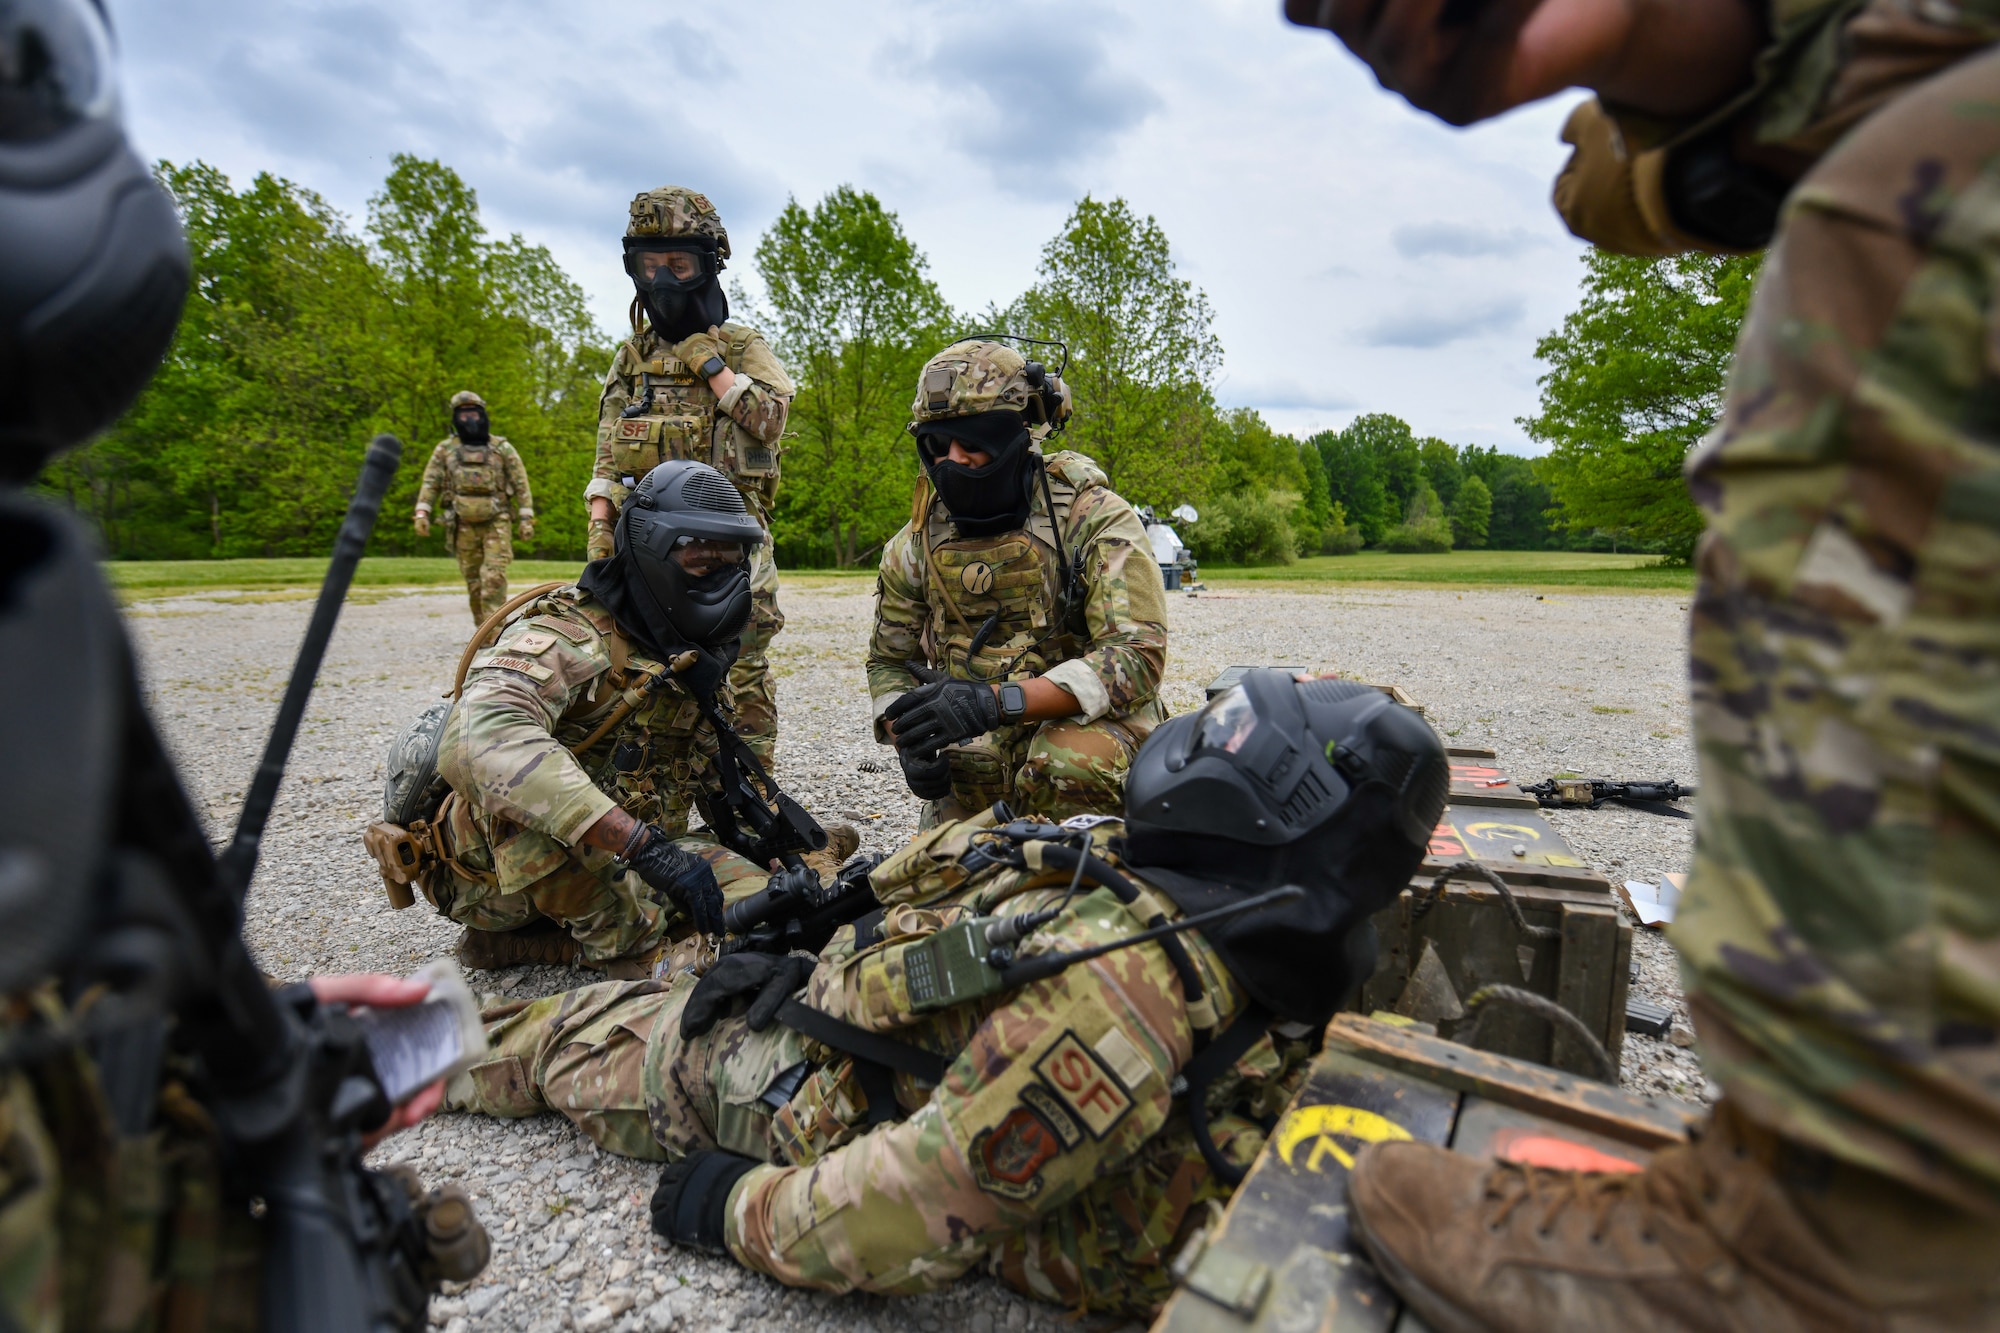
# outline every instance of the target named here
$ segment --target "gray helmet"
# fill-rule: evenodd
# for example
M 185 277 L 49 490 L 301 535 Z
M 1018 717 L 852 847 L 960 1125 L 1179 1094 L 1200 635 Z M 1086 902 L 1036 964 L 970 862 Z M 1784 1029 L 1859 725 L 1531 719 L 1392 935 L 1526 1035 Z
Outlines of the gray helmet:
M 615 530 L 616 552 L 627 559 L 630 575 L 641 583 L 645 597 L 684 643 L 715 650 L 738 639 L 751 610 L 750 550 L 765 540 L 763 528 L 747 509 L 737 488 L 716 468 L 692 460 L 672 460 L 654 467 L 640 482 L 622 509 Z M 690 575 L 675 554 L 695 541 L 740 545 L 742 560 L 704 575 Z
M 172 202 L 126 142 L 121 126 L 111 41 L 101 10 L 89 0 L 10 0 L 0 21 L 0 480 L 25 481 L 52 455 L 108 427 L 131 404 L 161 362 L 174 332 L 191 277 L 187 249 Z
M 415 716 L 392 741 L 386 759 L 387 776 L 384 793 L 384 821 L 406 827 L 417 821 L 432 818 L 448 787 L 438 771 L 437 758 L 442 734 L 456 700 L 446 699 L 432 703 Z

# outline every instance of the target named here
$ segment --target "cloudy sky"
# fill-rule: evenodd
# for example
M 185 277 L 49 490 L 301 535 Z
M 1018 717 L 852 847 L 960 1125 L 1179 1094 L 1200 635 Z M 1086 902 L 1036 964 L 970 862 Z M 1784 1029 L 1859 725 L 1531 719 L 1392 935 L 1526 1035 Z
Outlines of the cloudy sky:
M 627 201 L 638 189 L 669 181 L 702 187 L 724 213 L 747 281 L 754 242 L 790 194 L 808 203 L 843 182 L 877 193 L 926 253 L 946 297 L 963 310 L 1009 300 L 1032 280 L 1039 251 L 1080 195 L 1121 196 L 1165 226 L 1181 271 L 1209 294 L 1227 355 L 1219 395 L 1297 433 L 1338 426 L 1362 411 L 1392 411 L 1423 433 L 1533 453 L 1514 420 L 1535 407 L 1533 344 L 1575 303 L 1580 253 L 1546 203 L 1565 151 L 1556 139 L 1568 98 L 1469 132 L 1455 131 L 1405 108 L 1326 35 L 1286 26 L 1276 0 L 988 0 L 898 0 L 621 5 L 594 0 L 110 0 L 125 53 L 129 123 L 142 152 L 179 161 L 204 158 L 240 182 L 269 169 L 317 190 L 358 220 L 397 151 L 442 159 L 477 188 L 488 227 L 546 244 L 589 293 L 602 326 L 620 329 L 629 289 L 618 262 Z

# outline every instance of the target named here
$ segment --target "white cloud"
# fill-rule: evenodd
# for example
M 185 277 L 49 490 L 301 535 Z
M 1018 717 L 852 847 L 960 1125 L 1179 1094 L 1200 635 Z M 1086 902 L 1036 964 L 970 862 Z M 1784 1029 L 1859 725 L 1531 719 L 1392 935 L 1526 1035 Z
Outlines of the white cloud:
M 243 183 L 267 169 L 314 188 L 359 220 L 397 151 L 441 158 L 478 190 L 489 228 L 547 244 L 590 294 L 601 325 L 619 329 L 628 297 L 617 242 L 632 193 L 668 181 L 697 185 L 719 203 L 736 244 L 732 273 L 754 284 L 754 243 L 789 194 L 809 203 L 843 181 L 878 193 L 927 253 L 944 294 L 961 310 L 1009 300 L 1032 280 L 1039 252 L 1078 195 L 1122 196 L 1164 225 L 1184 270 L 1208 292 L 1227 353 L 1223 400 L 1258 407 L 1282 429 L 1326 428 L 1364 411 L 1397 412 L 1425 435 L 1526 448 L 1513 419 L 1535 408 L 1533 342 L 1575 304 L 1578 250 L 1547 205 L 1566 105 L 1535 106 L 1473 131 L 1456 131 L 1406 108 L 1326 36 L 1284 25 L 1272 0 L 1076 0 L 976 6 L 953 0 L 881 0 L 862 8 L 778 0 L 720 11 L 675 0 L 638 12 L 603 0 L 426 0 L 110 0 L 125 55 L 131 129 L 143 152 L 180 161 L 202 157 Z

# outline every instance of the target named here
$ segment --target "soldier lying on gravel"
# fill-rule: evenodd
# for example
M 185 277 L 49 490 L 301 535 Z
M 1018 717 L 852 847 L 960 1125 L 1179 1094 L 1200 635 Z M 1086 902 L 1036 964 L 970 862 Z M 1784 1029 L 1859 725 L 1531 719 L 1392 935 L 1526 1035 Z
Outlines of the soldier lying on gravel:
M 437 909 L 468 927 L 458 957 L 471 968 L 579 960 L 623 975 L 648 976 L 673 925 L 689 921 L 702 933 L 721 932 L 725 888 L 761 889 L 770 872 L 712 843 L 686 840 L 689 808 L 716 798 L 716 737 L 698 702 L 705 696 L 728 708 L 726 676 L 750 608 L 749 552 L 764 532 L 727 479 L 706 464 L 675 460 L 656 467 L 643 479 L 618 520 L 616 554 L 588 566 L 578 584 L 553 591 L 526 607 L 472 664 L 438 746 L 438 772 L 453 790 L 434 821 L 442 863 L 426 880 Z M 851 829 L 837 829 L 830 857 L 835 865 L 859 842 Z
M 876 616 L 866 661 L 879 741 L 894 743 L 912 793 L 928 801 L 924 825 L 982 810 L 996 800 L 1050 819 L 1117 808 L 1133 754 L 1164 715 L 1157 694 L 1166 654 L 1165 594 L 1144 526 L 1095 465 L 1081 454 L 1040 452 L 1069 415 L 1069 392 L 1058 377 L 998 341 L 968 340 L 953 344 L 928 361 L 919 379 L 912 425 L 924 469 L 910 522 L 888 542 L 881 559 Z
M 817 958 L 728 953 L 704 976 L 595 986 L 490 1013 L 493 1057 L 451 1085 L 453 1106 L 514 1118 L 556 1108 L 612 1152 L 669 1161 L 653 1201 L 653 1226 L 678 1244 L 719 1252 L 792 1285 L 905 1294 L 937 1288 L 980 1266 L 1034 1297 L 1091 1310 L 1145 1315 L 1170 1293 L 1169 1259 L 1234 1185 L 1265 1139 L 1260 1125 L 1289 1101 L 1319 1028 L 1373 964 L 1373 935 L 1354 929 L 1408 881 L 1442 806 L 1448 777 L 1439 741 L 1415 714 L 1365 686 L 1260 670 L 1195 714 L 1165 722 L 1138 754 L 1127 789 L 1124 837 L 1115 819 L 995 826 L 992 814 L 933 828 L 871 874 L 880 908 L 839 932 Z M 1158 941 L 1133 938 L 1169 918 L 1250 904 L 1278 899 Z M 1116 950 L 1087 960 L 1064 956 L 1096 945 Z

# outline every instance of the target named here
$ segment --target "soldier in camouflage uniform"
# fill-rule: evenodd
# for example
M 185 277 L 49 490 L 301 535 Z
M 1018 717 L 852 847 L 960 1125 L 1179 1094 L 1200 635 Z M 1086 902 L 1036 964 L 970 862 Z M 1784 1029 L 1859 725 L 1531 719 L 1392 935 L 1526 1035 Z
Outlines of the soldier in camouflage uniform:
M 513 557 L 509 522 L 517 523 L 521 540 L 532 540 L 534 529 L 532 498 L 525 467 L 513 446 L 503 437 L 491 436 L 485 403 L 477 394 L 465 389 L 451 398 L 453 436 L 437 444 L 425 469 L 414 514 L 417 536 L 429 536 L 434 508 L 440 506 L 447 542 L 456 556 L 466 582 L 474 623 L 481 623 L 507 600 L 507 571 Z
M 491 1012 L 492 1056 L 451 1085 L 452 1105 L 505 1117 L 559 1110 L 610 1151 L 669 1163 L 654 1201 L 655 1229 L 798 1286 L 904 1294 L 933 1290 L 977 1266 L 1032 1296 L 1085 1311 L 1147 1316 L 1171 1293 L 1170 1257 L 1225 1197 L 1300 1081 L 1317 1030 L 1373 962 L 1349 952 L 1350 930 L 1407 882 L 1442 804 L 1448 776 L 1439 741 L 1412 712 L 1352 682 L 1299 682 L 1275 669 L 1156 732 L 1134 772 L 1126 837 L 1110 837 L 1119 820 L 1070 829 L 1030 822 L 996 829 L 991 811 L 923 833 L 869 875 L 880 909 L 843 928 L 815 959 L 734 953 L 701 978 L 596 986 Z M 918 1004 L 921 949 L 968 917 L 1047 915 L 1018 948 L 1021 959 L 1043 958 L 1045 979 L 996 985 L 953 1004 Z M 1300 792 L 1348 791 L 1323 755 L 1339 743 L 1375 772 L 1404 775 L 1384 788 L 1408 817 L 1385 818 L 1387 804 L 1309 802 L 1277 843 L 1257 844 L 1245 808 L 1275 813 Z M 1165 942 L 1140 944 L 1058 970 L 1050 954 L 1116 942 L 1191 909 L 1227 906 L 1290 881 L 1305 887 L 1298 910 L 1267 907 Z M 1282 754 L 1295 755 L 1290 784 L 1256 787 Z M 1221 816 L 1210 824 L 1172 814 L 1182 803 Z M 1225 782 L 1238 800 L 1213 799 Z
M 1721 422 L 1688 461 L 1689 484 L 1707 519 L 1692 618 L 1693 702 L 1703 787 L 1693 871 L 1673 929 L 1707 1068 L 1725 1093 L 1696 1146 L 1661 1154 L 1643 1177 L 1578 1178 L 1494 1168 L 1414 1144 L 1371 1148 L 1352 1175 L 1353 1217 L 1388 1276 L 1436 1328 L 2000 1329 L 2000 647 L 2000 303 L 2000 12 L 1990 3 L 1693 0 L 1653 7 L 1604 2 L 1514 12 L 1473 29 L 1434 29 L 1428 0 L 1293 2 L 1297 17 L 1327 23 L 1420 105 L 1468 121 L 1576 81 L 1598 89 L 1564 131 L 1577 150 L 1557 187 L 1557 204 L 1578 234 L 1626 253 L 1756 249 L 1776 233 L 1740 339 Z
M 1054 817 L 1117 809 L 1132 756 L 1164 715 L 1157 693 L 1167 642 L 1164 588 L 1141 522 L 1089 458 L 1068 451 L 1043 458 L 1043 443 L 1068 413 L 1068 391 L 1057 378 L 998 341 L 961 341 L 930 359 L 920 376 L 912 426 L 927 473 L 917 486 L 911 521 L 884 547 L 867 666 L 879 741 L 895 743 L 913 792 L 931 802 L 925 821 L 960 816 L 1005 798 L 1019 811 Z
M 601 391 L 594 474 L 586 489 L 589 559 L 610 555 L 614 517 L 636 479 L 661 461 L 685 458 L 712 464 L 730 478 L 766 530 L 778 485 L 783 430 L 794 385 L 760 333 L 728 318 L 728 303 L 718 277 L 731 253 L 728 234 L 711 202 L 699 192 L 667 185 L 638 195 L 632 200 L 624 244 L 626 269 L 637 289 L 631 308 L 633 336 L 621 346 Z M 752 571 L 753 609 L 730 680 L 737 700 L 737 727 L 767 768 L 772 761 L 776 734 L 776 698 L 768 658 L 768 645 L 785 622 L 777 604 L 778 574 L 767 542 L 756 549 Z
M 750 605 L 749 553 L 763 533 L 734 488 L 707 465 L 680 461 L 650 472 L 620 518 L 616 554 L 589 567 L 581 581 L 530 602 L 471 663 L 461 695 L 440 736 L 437 770 L 453 789 L 436 818 L 444 864 L 425 882 L 434 907 L 469 928 L 460 955 L 469 966 L 493 967 L 519 961 L 566 961 L 577 952 L 586 964 L 647 976 L 669 931 L 687 912 L 702 932 L 719 931 L 723 888 L 752 891 L 770 875 L 711 842 L 686 840 L 690 808 L 715 794 L 717 737 L 699 702 L 709 694 L 725 719 L 731 696 L 725 675 Z M 543 920 L 561 924 L 568 937 L 525 930 Z

